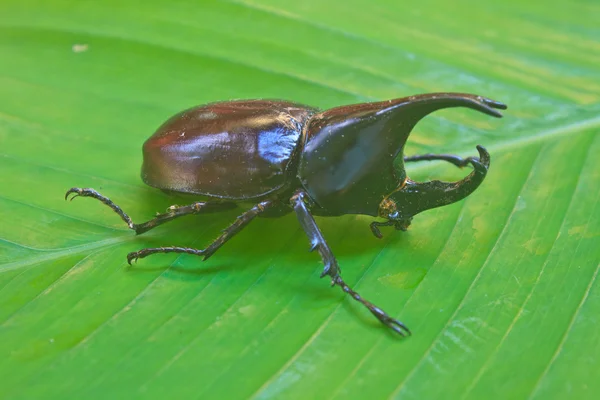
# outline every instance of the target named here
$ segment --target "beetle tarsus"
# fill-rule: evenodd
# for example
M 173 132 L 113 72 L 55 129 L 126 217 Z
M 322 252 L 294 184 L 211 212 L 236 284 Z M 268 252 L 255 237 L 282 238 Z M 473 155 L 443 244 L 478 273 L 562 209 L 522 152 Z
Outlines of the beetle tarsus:
M 343 291 L 348 294 L 354 299 L 362 304 L 382 323 L 402 336 L 410 336 L 411 332 L 403 323 L 391 317 L 378 307 L 363 298 L 355 291 L 346 284 L 340 276 L 337 276 L 333 281 L 334 285 L 340 286 Z
M 94 189 L 90 188 L 72 188 L 67 191 L 65 195 L 65 199 L 68 200 L 70 194 L 74 193 L 75 195 L 70 198 L 71 202 L 75 198 L 80 196 L 83 197 L 89 197 L 94 198 L 100 201 L 104 204 L 111 208 L 114 212 L 118 214 L 123 221 L 127 224 L 130 229 L 134 229 L 135 225 L 132 221 L 130 217 L 117 205 L 108 198 L 102 195 Z
M 182 253 L 202 256 L 205 250 L 193 249 L 194 248 L 177 247 L 173 246 L 171 247 L 148 248 L 133 252 L 129 253 L 127 256 L 127 260 L 130 266 L 132 263 L 132 261 L 136 261 L 139 259 L 144 258 L 152 254 L 161 253 Z

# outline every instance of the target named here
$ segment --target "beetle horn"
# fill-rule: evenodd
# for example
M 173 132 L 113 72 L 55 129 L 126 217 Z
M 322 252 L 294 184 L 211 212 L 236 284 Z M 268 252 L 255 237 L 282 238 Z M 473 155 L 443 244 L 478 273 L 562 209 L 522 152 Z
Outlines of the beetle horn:
M 431 113 L 444 108 L 463 107 L 469 108 L 500 119 L 502 115 L 497 109 L 505 110 L 507 106 L 500 102 L 478 95 L 459 93 L 429 93 L 380 102 L 357 104 L 333 108 L 313 117 L 313 123 L 312 131 L 329 130 L 332 134 L 343 133 L 347 141 L 354 142 L 366 134 L 369 142 L 380 144 L 379 149 L 384 149 L 385 156 L 395 158 L 402 150 L 414 126 L 423 118 Z M 395 154 L 389 154 L 389 149 L 395 149 Z
M 421 119 L 438 110 L 446 108 L 461 107 L 469 108 L 500 119 L 502 115 L 497 109 L 507 109 L 506 105 L 491 99 L 476 95 L 457 93 L 432 93 L 430 94 L 418 95 L 392 101 L 392 105 L 381 110 L 377 114 L 390 114 L 391 129 L 382 131 L 388 136 L 386 139 L 399 154 L 402 150 L 413 128 Z
M 478 145 L 479 158 L 473 157 L 466 159 L 470 162 L 474 169 L 470 174 L 460 181 L 454 182 L 444 182 L 437 180 L 426 182 L 415 182 L 409 179 L 406 180 L 405 184 L 390 196 L 396 204 L 398 214 L 404 219 L 409 218 L 423 211 L 453 203 L 465 198 L 478 188 L 485 178 L 490 164 L 490 156 L 484 147 Z

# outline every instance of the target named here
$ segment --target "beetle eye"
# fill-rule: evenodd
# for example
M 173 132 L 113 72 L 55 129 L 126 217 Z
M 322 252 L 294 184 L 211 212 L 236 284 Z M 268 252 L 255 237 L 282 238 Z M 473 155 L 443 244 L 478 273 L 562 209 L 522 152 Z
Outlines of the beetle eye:
M 390 213 L 388 217 L 390 219 L 398 219 L 399 217 L 399 212 L 397 211 Z

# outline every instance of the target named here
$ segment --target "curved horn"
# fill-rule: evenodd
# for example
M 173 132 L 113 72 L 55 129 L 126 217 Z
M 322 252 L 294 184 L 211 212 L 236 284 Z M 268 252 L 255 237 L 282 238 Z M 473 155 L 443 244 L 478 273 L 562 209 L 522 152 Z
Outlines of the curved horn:
M 402 150 L 414 126 L 423 118 L 431 113 L 444 108 L 463 107 L 472 109 L 500 119 L 502 115 L 497 109 L 503 110 L 507 108 L 505 104 L 479 95 L 460 93 L 429 93 L 379 102 L 348 105 L 330 109 L 315 115 L 311 119 L 309 132 L 317 132 L 328 131 L 330 135 L 343 136 L 348 143 L 355 143 L 360 140 L 381 144 L 381 158 L 395 158 Z M 394 153 L 390 153 L 390 149 L 394 149 Z M 353 146 L 344 146 L 348 148 Z
M 468 159 L 474 169 L 470 174 L 460 181 L 454 182 L 444 182 L 437 180 L 426 182 L 415 182 L 408 179 L 403 187 L 399 190 L 391 195 L 396 204 L 399 217 L 406 219 L 426 210 L 442 206 L 456 202 L 468 196 L 482 183 L 486 176 L 490 163 L 490 156 L 484 147 L 478 145 L 479 158 L 475 157 Z
M 404 129 L 392 129 L 386 132 L 390 136 L 386 139 L 393 144 L 393 148 L 400 152 L 404 146 L 410 133 L 416 124 L 423 118 L 432 113 L 441 109 L 459 107 L 469 108 L 500 119 L 502 115 L 498 110 L 508 108 L 505 104 L 485 97 L 471 94 L 455 93 L 432 93 L 399 99 L 397 103 L 386 108 L 376 114 L 389 114 L 391 123 L 395 126 L 400 126 Z

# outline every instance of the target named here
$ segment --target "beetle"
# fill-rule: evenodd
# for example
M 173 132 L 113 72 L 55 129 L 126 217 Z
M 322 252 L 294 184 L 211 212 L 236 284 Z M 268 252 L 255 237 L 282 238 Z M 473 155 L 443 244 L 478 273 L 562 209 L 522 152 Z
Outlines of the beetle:
M 359 214 L 385 219 L 370 223 L 371 232 L 378 238 L 382 237 L 379 226 L 392 226 L 397 230 L 406 231 L 415 215 L 423 211 L 456 202 L 471 194 L 485 179 L 490 163 L 490 156 L 484 147 L 477 145 L 479 157 L 462 157 L 444 154 L 427 154 L 404 157 L 404 146 L 413 127 L 425 116 L 437 110 L 452 107 L 466 107 L 499 118 L 506 105 L 485 97 L 461 93 L 431 93 L 384 101 L 341 106 L 324 111 L 298 103 L 279 100 L 242 100 L 218 102 L 188 109 L 171 117 L 144 143 L 141 176 L 146 184 L 170 193 L 194 195 L 197 201 L 185 206 L 171 206 L 168 211 L 138 225 L 119 206 L 92 188 L 70 188 L 64 198 L 81 196 L 95 198 L 111 208 L 138 235 L 182 216 L 223 210 L 250 202 L 254 205 L 239 216 L 220 236 L 204 249 L 171 246 L 143 249 L 127 254 L 128 263 L 156 253 L 185 253 L 209 258 L 224 244 L 258 216 L 275 217 L 294 212 L 309 239 L 311 251 L 317 250 L 324 265 L 321 277 L 330 276 L 332 286 L 337 286 L 367 308 L 379 321 L 403 337 L 412 334 L 405 325 L 362 297 L 345 283 L 341 276 L 339 264 L 312 216 L 339 216 L 347 214 Z M 462 180 L 455 182 L 415 182 L 406 175 L 404 162 L 445 160 L 459 167 L 472 166 L 473 170 Z

